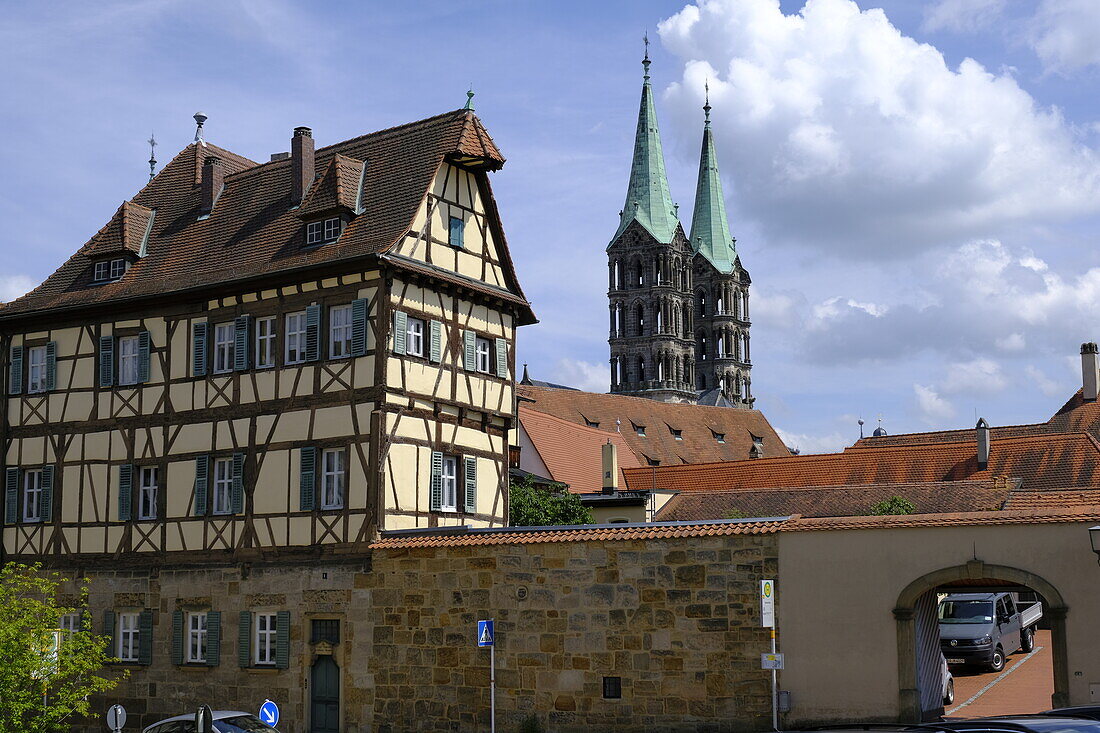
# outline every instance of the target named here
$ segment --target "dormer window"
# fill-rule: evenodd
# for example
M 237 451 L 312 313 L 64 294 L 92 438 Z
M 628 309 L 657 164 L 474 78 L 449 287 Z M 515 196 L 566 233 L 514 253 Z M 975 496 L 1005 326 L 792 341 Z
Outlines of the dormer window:
M 339 238 L 342 226 L 342 221 L 338 216 L 320 221 L 309 222 L 306 227 L 306 246 L 332 242 Z
M 106 260 L 95 263 L 93 277 L 93 282 L 104 282 L 118 280 L 125 274 L 127 263 L 126 258 L 115 258 L 110 260 Z
M 674 439 L 678 441 L 682 441 L 682 430 L 673 428 L 669 426 L 670 433 Z

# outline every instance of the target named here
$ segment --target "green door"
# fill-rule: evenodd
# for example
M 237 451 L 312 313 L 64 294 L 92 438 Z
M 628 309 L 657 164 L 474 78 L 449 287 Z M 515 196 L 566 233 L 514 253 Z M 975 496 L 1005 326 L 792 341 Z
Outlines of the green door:
M 311 733 L 339 733 L 339 697 L 340 693 L 339 668 L 331 656 L 320 656 L 312 666 L 311 683 Z

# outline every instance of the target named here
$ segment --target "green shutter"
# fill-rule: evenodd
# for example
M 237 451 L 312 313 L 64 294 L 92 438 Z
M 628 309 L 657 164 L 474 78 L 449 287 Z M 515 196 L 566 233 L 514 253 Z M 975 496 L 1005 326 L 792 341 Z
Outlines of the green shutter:
M 108 657 L 113 659 L 117 658 L 117 650 L 115 647 L 115 637 L 116 629 L 115 625 L 116 615 L 114 611 L 110 610 L 104 610 L 103 635 L 106 639 L 106 653 Z
M 172 617 L 172 640 L 171 645 L 172 663 L 176 665 L 182 665 L 184 662 L 184 623 L 183 612 L 180 610 L 174 610 Z
M 113 385 L 114 369 L 114 340 L 112 336 L 102 336 L 99 340 L 99 387 L 109 387 Z
M 234 453 L 232 457 L 232 474 L 231 497 L 231 513 L 236 514 L 240 514 L 243 510 L 243 473 L 245 457 L 244 453 Z
M 320 332 L 321 306 L 317 304 L 312 304 L 306 308 L 306 340 L 305 357 L 307 361 L 317 361 L 320 357 Z
M 20 470 L 18 467 L 10 467 L 6 469 L 5 480 L 5 524 L 15 524 L 18 520 L 18 501 Z
M 432 320 L 430 324 L 429 358 L 431 362 L 440 363 L 442 356 L 442 322 Z
M 139 615 L 138 625 L 139 631 L 139 642 L 138 663 L 142 665 L 150 665 L 152 660 L 153 625 L 152 610 L 142 610 Z
M 52 519 L 54 469 L 54 465 L 46 465 L 42 467 L 41 482 L 41 508 L 40 513 L 42 522 L 49 523 Z
M 192 375 L 196 377 L 201 376 L 205 376 L 207 372 L 207 335 L 208 325 L 205 321 L 193 324 L 192 363 Z
M 393 350 L 395 354 L 404 355 L 406 351 L 407 327 L 407 314 L 400 311 L 395 311 L 393 321 Z
M 139 383 L 147 383 L 150 379 L 150 363 L 151 341 L 150 333 L 147 331 L 141 331 L 138 336 L 139 367 L 138 380 Z
M 250 361 L 249 357 L 250 351 L 250 327 L 251 319 L 249 315 L 241 315 L 234 320 L 234 371 L 244 371 L 250 369 Z
M 24 349 L 22 346 L 12 346 L 10 352 L 9 394 L 20 394 L 23 390 L 23 371 Z
M 449 244 L 457 248 L 464 248 L 464 221 L 461 217 L 449 217 Z
M 477 505 L 476 498 L 476 484 L 477 486 L 476 474 L 477 458 L 472 456 L 465 456 L 464 461 L 464 505 L 465 512 L 470 513 L 476 512 Z
M 52 341 L 46 344 L 46 391 L 52 391 L 56 389 L 56 366 L 57 346 L 56 342 Z
M 506 339 L 500 338 L 495 339 L 496 363 L 496 375 L 501 378 L 507 379 L 509 374 L 508 363 L 508 343 Z
M 290 611 L 281 611 L 276 614 L 276 635 L 275 666 L 280 669 L 285 669 L 289 667 L 289 645 L 290 615 Z
M 463 357 L 464 369 L 468 371 L 476 371 L 476 333 L 473 331 L 463 331 Z
M 357 299 L 352 302 L 352 325 L 351 356 L 360 357 L 365 355 L 367 350 L 368 299 Z
M 206 616 L 207 632 L 207 639 L 206 662 L 207 666 L 218 666 L 220 662 L 221 620 L 221 613 L 217 611 L 209 611 Z
M 434 450 L 431 455 L 430 501 L 430 511 L 440 511 L 442 503 L 442 479 L 443 453 Z
M 207 511 L 208 477 L 210 460 L 208 455 L 196 457 L 195 464 L 194 505 L 194 516 L 204 516 Z
M 251 657 L 250 643 L 251 641 L 251 631 L 252 613 L 248 611 L 241 611 L 239 615 L 238 634 L 238 662 L 240 667 L 245 668 L 250 667 Z
M 316 448 L 311 446 L 300 448 L 300 511 L 310 511 L 314 509 L 315 503 L 316 463 Z
M 133 465 L 129 464 L 123 464 L 118 467 L 118 516 L 120 521 L 129 521 L 132 517 L 132 496 L 133 474 Z

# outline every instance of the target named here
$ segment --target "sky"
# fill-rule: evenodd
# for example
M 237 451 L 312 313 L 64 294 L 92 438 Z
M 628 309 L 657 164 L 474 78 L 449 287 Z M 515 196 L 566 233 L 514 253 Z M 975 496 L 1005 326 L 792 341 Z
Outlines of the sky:
M 1079 344 L 1100 338 L 1100 236 L 1100 4 L 1092 0 L 756 0 L 577 2 L 309 2 L 236 0 L 199 4 L 178 0 L 24 3 L 3 0 L 0 57 L 5 73 L 0 121 L 9 141 L 0 146 L 0 299 L 12 299 L 37 284 L 93 235 L 147 180 L 150 133 L 161 165 L 192 140 L 196 110 L 208 114 L 205 139 L 258 161 L 287 148 L 294 126 L 310 125 L 320 146 L 460 107 L 472 85 L 476 110 L 509 161 L 492 181 L 521 283 L 541 323 L 521 329 L 517 353 L 534 377 L 596 391 L 608 390 L 606 248 L 625 197 L 641 81 L 642 35 L 649 33 L 658 113 L 674 201 L 690 216 L 698 163 L 704 83 L 709 81 L 715 133 L 732 231 L 751 278 L 753 390 L 760 408 L 791 447 L 807 452 L 839 450 L 879 423 L 891 433 L 972 426 L 980 415 L 996 426 L 1045 420 L 1079 387 Z

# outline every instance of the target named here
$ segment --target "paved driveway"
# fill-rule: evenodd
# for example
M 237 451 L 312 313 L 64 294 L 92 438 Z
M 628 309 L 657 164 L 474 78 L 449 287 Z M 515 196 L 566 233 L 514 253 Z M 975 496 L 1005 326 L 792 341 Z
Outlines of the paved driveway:
M 1049 630 L 1038 630 L 1035 636 L 1035 651 L 1030 654 L 1018 652 L 1010 656 L 1003 671 L 999 673 L 953 669 L 956 695 L 954 705 L 948 708 L 945 715 L 954 718 L 958 718 L 1039 712 L 1050 709 L 1053 690 L 1052 659 Z

